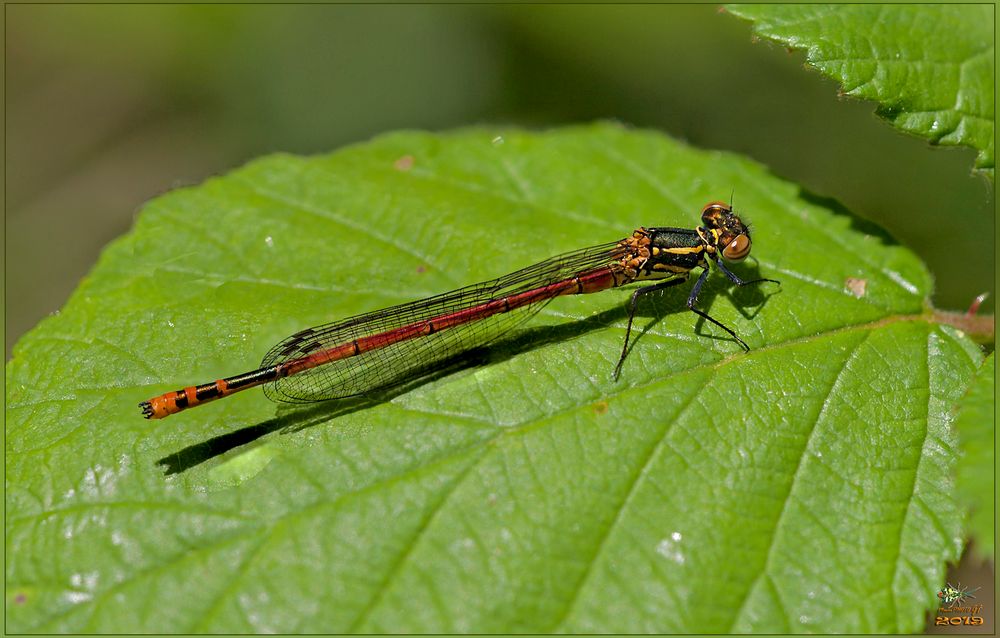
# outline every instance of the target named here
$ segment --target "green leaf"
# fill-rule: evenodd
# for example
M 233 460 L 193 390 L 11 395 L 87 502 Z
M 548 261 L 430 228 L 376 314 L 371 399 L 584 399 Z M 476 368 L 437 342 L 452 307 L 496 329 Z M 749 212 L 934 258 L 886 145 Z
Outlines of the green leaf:
M 657 134 L 601 124 L 542 133 L 475 129 L 444 135 L 401 133 L 319 157 L 271 156 L 193 188 L 171 192 L 146 205 L 130 234 L 112 244 L 65 307 L 22 339 L 7 367 L 7 629 L 16 632 L 536 632 L 917 631 L 961 545 L 961 509 L 948 482 L 957 460 L 950 415 L 983 357 L 963 335 L 929 319 L 930 277 L 914 255 L 877 229 L 739 156 L 696 150 Z M 270 346 L 298 329 L 491 278 L 560 252 L 627 236 L 639 224 L 693 227 L 706 200 L 728 198 L 735 189 L 737 208 L 753 221 L 754 255 L 734 270 L 783 282 L 736 289 L 716 272 L 698 302 L 752 345 L 750 353 L 685 309 L 686 285 L 640 302 L 633 348 L 618 383 L 610 377 L 622 343 L 630 288 L 556 299 L 512 339 L 493 345 L 475 364 L 366 400 L 278 410 L 255 390 L 156 422 L 142 420 L 135 403 L 155 394 L 251 369 Z
M 995 358 L 992 353 L 980 368 L 967 394 L 960 403 L 960 414 L 955 423 L 960 439 L 962 456 L 958 470 L 958 489 L 971 508 L 968 524 L 977 552 L 982 556 L 992 560 L 994 555 L 994 474 L 995 470 L 994 455 L 994 388 Z
M 806 49 L 808 63 L 840 83 L 845 94 L 878 102 L 877 113 L 901 130 L 924 137 L 936 144 L 969 146 L 979 151 L 974 165 L 993 179 L 994 165 L 994 7 L 990 5 L 894 5 L 884 4 L 858 5 L 726 5 L 728 12 L 753 21 L 755 34 L 794 49 Z

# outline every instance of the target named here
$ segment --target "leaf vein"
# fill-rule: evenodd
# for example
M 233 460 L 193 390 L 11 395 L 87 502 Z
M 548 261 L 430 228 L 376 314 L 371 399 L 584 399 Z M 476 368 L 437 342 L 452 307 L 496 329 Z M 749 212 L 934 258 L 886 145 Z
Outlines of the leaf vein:
M 805 464 L 804 460 L 808 456 L 810 445 L 830 405 L 831 400 L 845 373 L 861 347 L 869 338 L 872 332 L 868 331 L 857 342 L 845 358 L 824 399 L 810 429 L 800 453 L 780 512 L 774 526 L 766 555 L 762 565 L 762 570 L 751 584 L 747 588 L 742 601 L 733 617 L 728 633 L 735 633 L 737 624 L 750 600 L 757 583 L 763 578 L 770 580 L 769 570 L 773 552 L 777 543 L 778 533 L 781 528 L 800 473 Z

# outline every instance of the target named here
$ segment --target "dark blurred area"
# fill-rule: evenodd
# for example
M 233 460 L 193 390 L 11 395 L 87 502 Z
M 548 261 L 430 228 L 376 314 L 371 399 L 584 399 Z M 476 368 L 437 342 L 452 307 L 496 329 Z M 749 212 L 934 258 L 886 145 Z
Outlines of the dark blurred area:
M 873 115 L 873 104 L 837 98 L 837 84 L 803 68 L 804 55 L 752 40 L 748 24 L 711 6 L 427 6 L 21 5 L 6 6 L 6 350 L 41 318 L 59 309 L 108 241 L 127 231 L 141 203 L 175 186 L 194 183 L 270 152 L 321 153 L 397 128 L 445 129 L 482 122 L 544 127 L 609 118 L 662 131 L 700 147 L 734 151 L 752 157 L 817 194 L 836 198 L 855 212 L 884 226 L 928 262 L 937 279 L 936 306 L 963 310 L 979 292 L 993 291 L 994 237 L 993 191 L 986 179 L 971 175 L 972 150 L 932 149 L 922 140 L 902 135 Z M 991 298 L 981 312 L 994 312 Z

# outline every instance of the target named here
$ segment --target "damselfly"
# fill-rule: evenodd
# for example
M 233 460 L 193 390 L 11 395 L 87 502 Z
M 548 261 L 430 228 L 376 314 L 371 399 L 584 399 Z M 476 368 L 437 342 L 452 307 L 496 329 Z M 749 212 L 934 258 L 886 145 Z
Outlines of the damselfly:
M 258 370 L 163 394 L 138 404 L 146 418 L 157 419 L 261 384 L 271 400 L 298 403 L 350 397 L 404 382 L 417 371 L 428 369 L 474 347 L 481 346 L 497 338 L 559 296 L 592 293 L 640 281 L 660 280 L 654 284 L 635 289 L 628 306 L 628 320 L 623 348 L 613 374 L 617 378 L 626 357 L 631 330 L 639 297 L 686 281 L 695 267 L 703 269 L 688 297 L 687 308 L 729 333 L 747 352 L 750 348 L 734 331 L 695 306 L 709 271 L 709 261 L 738 286 L 777 280 L 763 278 L 744 281 L 723 264 L 744 260 L 752 250 L 749 230 L 727 204 L 713 201 L 702 209 L 703 226 L 692 229 L 666 227 L 638 228 L 628 238 L 556 256 L 502 277 L 431 297 L 300 331 L 275 346 L 265 356 Z

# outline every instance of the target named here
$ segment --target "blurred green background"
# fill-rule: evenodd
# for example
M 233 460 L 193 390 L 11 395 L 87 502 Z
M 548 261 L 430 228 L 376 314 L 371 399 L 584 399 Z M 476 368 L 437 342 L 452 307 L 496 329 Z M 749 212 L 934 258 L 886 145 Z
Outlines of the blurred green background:
M 924 141 L 902 135 L 873 116 L 873 104 L 837 98 L 836 84 L 803 67 L 804 55 L 751 40 L 750 25 L 712 6 L 426 6 L 300 5 L 294 6 L 6 5 L 6 349 L 45 315 L 58 310 L 107 242 L 127 231 L 140 204 L 168 189 L 194 183 L 270 152 L 320 153 L 397 128 L 444 129 L 483 122 L 542 127 L 607 118 L 660 130 L 698 146 L 739 152 L 766 164 L 776 173 L 883 225 L 927 262 L 937 278 L 936 305 L 963 310 L 977 293 L 994 290 L 994 194 L 987 180 L 971 175 L 972 150 L 932 149 Z M 731 184 L 719 184 L 719 197 L 729 197 Z

